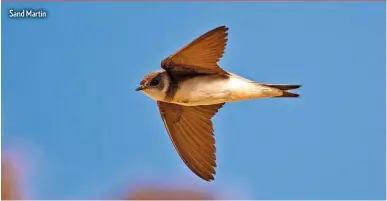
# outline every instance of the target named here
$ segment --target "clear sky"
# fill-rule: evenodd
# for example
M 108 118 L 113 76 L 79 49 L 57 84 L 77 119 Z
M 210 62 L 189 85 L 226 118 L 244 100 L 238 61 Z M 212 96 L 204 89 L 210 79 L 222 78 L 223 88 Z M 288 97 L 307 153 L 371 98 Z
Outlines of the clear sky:
M 235 199 L 385 199 L 385 145 L 386 50 L 385 3 L 172 3 L 2 3 L 2 151 L 24 147 L 21 155 L 29 162 L 29 176 L 24 187 L 35 199 L 87 199 L 109 194 L 131 181 L 148 180 L 184 181 L 218 192 L 227 191 Z M 218 163 L 216 180 L 208 184 L 191 173 L 174 150 L 163 125 L 155 102 L 134 90 L 147 72 L 160 69 L 161 60 L 198 36 L 219 25 L 227 25 L 230 29 L 226 53 L 220 63 L 224 69 L 259 82 L 295 84 L 302 84 L 300 99 L 266 99 L 227 104 L 214 118 Z M 42 8 L 48 11 L 48 18 L 43 20 L 14 20 L 7 17 L 10 8 Z

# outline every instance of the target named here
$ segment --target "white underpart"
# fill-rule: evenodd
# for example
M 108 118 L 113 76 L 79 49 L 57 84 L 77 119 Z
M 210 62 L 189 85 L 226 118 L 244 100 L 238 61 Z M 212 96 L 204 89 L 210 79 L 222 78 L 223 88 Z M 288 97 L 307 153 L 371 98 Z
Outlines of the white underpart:
M 271 97 L 275 96 L 282 95 L 282 91 L 260 85 L 252 81 L 239 76 L 232 73 L 230 79 L 222 79 L 216 76 L 208 75 L 210 76 L 202 76 L 191 79 L 183 83 L 179 88 L 174 98 L 173 102 L 179 104 L 189 106 L 219 104 L 217 103 L 231 102 L 259 98 Z

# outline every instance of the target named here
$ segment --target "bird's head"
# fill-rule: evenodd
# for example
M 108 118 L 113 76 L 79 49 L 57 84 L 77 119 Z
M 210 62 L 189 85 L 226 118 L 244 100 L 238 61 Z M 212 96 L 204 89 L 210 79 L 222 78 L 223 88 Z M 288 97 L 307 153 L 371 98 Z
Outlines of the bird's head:
M 145 94 L 153 99 L 158 100 L 162 100 L 165 98 L 166 92 L 169 86 L 169 77 L 165 71 L 156 71 L 148 74 L 144 76 L 145 77 L 141 80 L 140 85 L 136 90 L 137 91 L 141 91 L 145 93 Z

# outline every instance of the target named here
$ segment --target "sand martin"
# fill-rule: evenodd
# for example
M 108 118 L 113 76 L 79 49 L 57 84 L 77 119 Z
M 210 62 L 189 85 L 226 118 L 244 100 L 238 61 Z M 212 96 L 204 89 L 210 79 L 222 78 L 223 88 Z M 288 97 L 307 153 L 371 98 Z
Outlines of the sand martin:
M 216 154 L 215 141 L 213 131 L 212 118 L 226 102 L 233 102 L 252 99 L 263 98 L 283 97 L 288 98 L 298 97 L 300 96 L 287 90 L 296 89 L 301 85 L 273 84 L 268 84 L 258 83 L 226 71 L 217 64 L 224 53 L 227 41 L 228 29 L 226 26 L 220 26 L 204 34 L 187 45 L 161 62 L 161 66 L 163 70 L 149 73 L 142 80 L 136 91 L 142 91 L 148 96 L 156 101 L 163 121 L 170 138 L 177 152 L 188 167 L 198 176 L 207 181 L 214 180 L 216 161 Z

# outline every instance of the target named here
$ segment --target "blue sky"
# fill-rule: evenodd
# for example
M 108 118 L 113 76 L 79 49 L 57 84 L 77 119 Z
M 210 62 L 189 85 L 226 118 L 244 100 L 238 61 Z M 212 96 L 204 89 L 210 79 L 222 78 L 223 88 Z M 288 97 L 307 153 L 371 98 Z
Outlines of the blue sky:
M 385 74 L 385 43 L 385 3 L 172 3 L 2 3 L 2 146 L 4 150 L 26 147 L 22 155 L 30 162 L 30 174 L 23 187 L 36 199 L 89 199 L 110 194 L 131 181 L 151 180 L 176 182 L 181 180 L 217 192 L 227 191 L 234 199 L 385 199 L 385 121 Z M 224 69 L 259 82 L 296 84 L 302 84 L 301 99 L 266 99 L 227 104 L 214 119 L 216 133 L 218 164 L 216 179 L 213 183 L 204 182 L 191 173 L 177 155 L 165 130 L 154 101 L 133 90 L 147 72 L 159 69 L 161 60 L 198 36 L 219 25 L 227 25 L 230 29 L 226 53 L 220 64 Z M 6 16 L 10 8 L 43 8 L 48 11 L 48 18 L 43 20 L 12 20 Z

